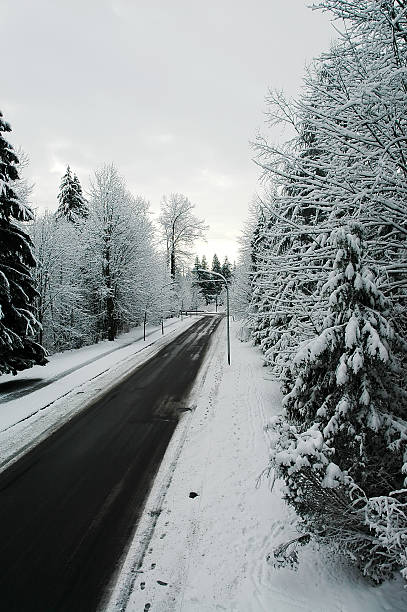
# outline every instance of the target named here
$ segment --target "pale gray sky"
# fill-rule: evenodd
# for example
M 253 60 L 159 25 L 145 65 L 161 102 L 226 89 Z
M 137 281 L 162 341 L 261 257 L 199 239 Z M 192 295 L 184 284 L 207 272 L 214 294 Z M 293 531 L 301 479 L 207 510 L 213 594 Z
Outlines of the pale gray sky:
M 305 65 L 327 47 L 334 34 L 327 16 L 310 10 L 303 0 L 92 0 L 0 0 L 0 44 L 2 67 L 0 108 L 13 129 L 10 140 L 28 153 L 31 163 L 26 175 L 36 183 L 32 204 L 38 208 L 54 210 L 60 180 L 68 162 L 78 175 L 86 191 L 90 173 L 104 162 L 115 162 L 134 194 L 143 194 L 150 202 L 155 213 L 163 193 L 182 192 L 196 204 L 196 212 L 210 224 L 208 243 L 198 247 L 201 254 L 236 257 L 236 239 L 246 218 L 248 205 L 257 187 L 258 172 L 252 161 L 249 144 L 258 129 L 264 130 L 264 99 L 269 87 L 282 88 L 290 95 L 298 94 Z

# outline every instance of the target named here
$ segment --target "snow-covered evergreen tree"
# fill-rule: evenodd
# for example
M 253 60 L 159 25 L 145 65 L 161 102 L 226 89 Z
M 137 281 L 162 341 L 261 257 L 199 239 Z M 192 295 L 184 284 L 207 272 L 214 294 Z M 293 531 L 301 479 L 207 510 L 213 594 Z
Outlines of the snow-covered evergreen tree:
M 32 273 L 36 263 L 32 253 L 32 243 L 29 237 L 18 224 L 32 219 L 32 212 L 26 204 L 19 200 L 13 189 L 13 182 L 19 179 L 17 167 L 18 159 L 12 147 L 3 136 L 3 132 L 12 130 L 0 111 L 0 373 L 15 372 L 31 367 L 35 364 L 46 364 L 45 351 L 34 339 L 39 325 L 34 315 L 34 303 L 36 295 Z
M 213 256 L 211 270 L 218 273 L 221 273 L 222 267 L 220 263 L 220 261 L 216 253 Z
M 89 214 L 87 202 L 83 195 L 81 186 L 78 178 L 75 174 L 73 178 L 69 164 L 65 173 L 61 180 L 60 190 L 58 196 L 59 205 L 56 214 L 56 218 L 59 219 L 63 218 L 69 222 L 76 224 L 81 220 L 85 219 Z
M 203 255 L 201 261 L 201 267 L 204 271 L 205 270 L 209 269 L 207 259 L 205 255 Z
M 207 306 L 211 300 L 212 290 L 212 286 L 210 282 L 210 275 L 203 272 L 200 272 L 198 277 L 200 282 L 200 291 L 205 300 Z M 202 270 L 209 270 L 207 259 L 203 254 L 201 262 L 201 266 L 200 266 Z
M 284 399 L 285 415 L 274 421 L 275 433 L 272 463 L 287 482 L 287 497 L 311 529 L 331 538 L 341 538 L 346 551 L 356 558 L 364 572 L 379 581 L 401 565 L 401 548 L 393 561 L 389 563 L 389 552 L 377 536 L 368 535 L 373 523 L 366 519 L 373 498 L 391 495 L 407 486 L 407 395 L 397 384 L 397 366 L 391 354 L 396 335 L 385 315 L 388 302 L 376 286 L 374 274 L 364 264 L 363 230 L 359 224 L 333 231 L 329 241 L 336 254 L 329 277 L 322 290 L 328 297 L 329 308 L 320 334 L 300 347 L 292 366 L 294 385 Z M 399 527 L 407 538 L 407 516 Z M 355 511 L 351 502 L 356 496 L 361 504 Z M 345 516 L 337 517 L 338 505 Z M 361 505 L 366 513 L 361 517 Z M 352 529 L 358 534 L 351 538 Z
M 223 289 L 224 288 L 223 283 L 219 282 L 213 282 L 210 286 L 211 295 L 214 296 L 217 300 Z M 222 267 L 220 263 L 219 259 L 216 253 L 213 255 L 211 271 L 222 274 Z
M 228 257 L 226 256 L 225 255 L 224 261 L 221 268 L 221 272 L 224 277 L 225 277 L 227 281 L 231 280 L 233 275 L 232 269 L 232 265 L 229 261 Z
M 78 218 L 82 218 L 86 219 L 88 217 L 89 213 L 88 203 L 86 199 L 83 194 L 82 186 L 76 174 L 75 173 L 73 177 L 74 193 L 74 209 Z

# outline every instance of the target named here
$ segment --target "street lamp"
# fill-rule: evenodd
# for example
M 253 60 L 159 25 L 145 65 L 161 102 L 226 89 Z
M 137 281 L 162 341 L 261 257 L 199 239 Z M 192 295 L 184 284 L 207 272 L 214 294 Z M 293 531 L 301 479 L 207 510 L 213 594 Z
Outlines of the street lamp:
M 229 293 L 228 284 L 226 278 L 220 273 L 203 269 L 199 269 L 196 271 L 202 272 L 220 277 L 221 280 L 203 281 L 198 282 L 224 282 L 226 290 L 227 302 L 227 308 L 226 312 L 227 316 L 227 341 L 228 361 L 229 366 L 231 362 L 230 355 L 230 334 L 229 311 L 230 313 L 229 306 Z

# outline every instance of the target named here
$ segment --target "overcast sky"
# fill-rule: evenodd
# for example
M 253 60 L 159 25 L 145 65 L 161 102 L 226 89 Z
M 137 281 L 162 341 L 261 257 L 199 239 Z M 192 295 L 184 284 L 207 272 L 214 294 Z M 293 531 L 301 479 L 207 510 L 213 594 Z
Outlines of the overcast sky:
M 59 183 L 68 163 L 77 174 L 86 190 L 91 172 L 105 162 L 114 162 L 134 194 L 144 195 L 157 213 L 163 193 L 182 192 L 196 205 L 196 211 L 210 226 L 207 245 L 199 245 L 200 254 L 236 257 L 236 239 L 247 216 L 248 205 L 257 187 L 258 171 L 253 163 L 249 143 L 260 128 L 264 132 L 264 100 L 268 88 L 281 88 L 291 95 L 298 94 L 305 65 L 328 46 L 334 34 L 327 16 L 310 10 L 304 0 L 113 0 L 0 0 L 0 43 L 2 66 L 0 108 L 14 130 L 8 139 L 28 152 L 31 162 L 26 175 L 35 182 L 33 206 L 55 210 Z

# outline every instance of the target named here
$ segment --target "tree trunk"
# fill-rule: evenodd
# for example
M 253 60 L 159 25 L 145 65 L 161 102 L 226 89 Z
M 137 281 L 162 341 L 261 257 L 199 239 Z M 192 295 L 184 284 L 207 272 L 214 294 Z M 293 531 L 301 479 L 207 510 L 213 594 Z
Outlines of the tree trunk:
M 109 341 L 114 341 L 116 336 L 116 322 L 114 316 L 114 300 L 112 296 L 108 296 L 106 300 L 107 324 L 107 333 Z

